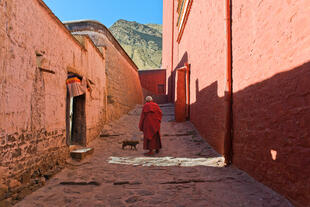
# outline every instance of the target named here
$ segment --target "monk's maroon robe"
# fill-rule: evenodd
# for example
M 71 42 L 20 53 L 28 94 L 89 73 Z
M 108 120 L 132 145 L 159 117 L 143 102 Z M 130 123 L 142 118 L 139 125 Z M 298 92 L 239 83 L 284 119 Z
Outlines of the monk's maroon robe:
M 161 147 L 160 132 L 160 127 L 162 116 L 162 112 L 160 108 L 156 103 L 152 102 L 147 102 L 143 107 L 143 109 L 141 115 L 139 124 L 139 128 L 144 134 L 144 143 L 143 148 L 146 150 L 160 149 Z

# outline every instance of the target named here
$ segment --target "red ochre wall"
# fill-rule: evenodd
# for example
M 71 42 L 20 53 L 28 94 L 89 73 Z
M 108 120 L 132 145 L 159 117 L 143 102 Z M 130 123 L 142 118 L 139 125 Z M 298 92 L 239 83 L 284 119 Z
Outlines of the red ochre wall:
M 185 61 L 189 63 L 191 72 L 190 77 L 190 119 L 200 133 L 218 152 L 223 153 L 223 143 L 225 131 L 224 129 L 225 123 L 225 112 L 224 101 L 219 98 L 224 96 L 225 84 L 226 52 L 225 35 L 224 6 L 224 2 L 214 1 L 194 1 L 184 32 L 183 36 L 180 43 L 176 42 L 178 32 L 176 27 L 174 27 L 173 68 L 174 69 L 184 66 Z M 172 1 L 164 1 L 163 30 L 163 53 L 162 64 L 167 70 L 167 79 L 169 87 L 174 81 L 173 78 L 169 73 L 172 61 L 171 54 L 172 47 L 171 42 L 172 37 L 171 30 L 171 25 L 172 21 L 166 18 L 168 17 L 172 18 Z M 175 101 L 174 92 L 174 83 L 168 91 L 168 96 L 172 96 Z M 177 14 L 175 11 L 174 20 L 174 25 L 176 25 L 177 19 Z M 177 6 L 177 1 L 175 1 L 174 9 L 176 12 Z M 210 22 L 202 21 L 210 18 Z
M 298 206 L 310 206 L 310 72 L 310 1 L 306 0 L 296 1 L 233 1 L 233 22 L 232 26 L 233 50 L 233 86 L 234 98 L 233 111 L 234 121 L 233 163 L 242 169 L 250 173 L 253 177 L 276 190 L 291 200 Z M 276 153 L 276 157 L 272 158 L 271 153 Z
M 166 93 L 166 70 L 164 69 L 157 69 L 155 70 L 139 70 L 139 76 L 142 87 L 142 88 L 147 90 L 155 95 L 165 95 Z M 163 85 L 164 89 L 163 91 L 158 90 L 158 85 Z
M 163 28 L 162 33 L 163 31 L 162 42 L 163 42 L 162 47 L 163 47 L 162 52 L 162 68 L 166 68 L 166 93 L 170 95 L 171 96 L 171 92 L 167 90 L 171 90 L 170 81 L 170 75 L 172 66 L 171 65 L 171 50 L 172 40 L 171 36 L 172 32 L 172 1 L 163 1 Z M 167 98 L 171 99 L 171 97 Z
M 232 0 L 232 28 L 233 108 L 233 164 L 246 171 L 256 179 L 287 197 L 295 206 L 310 206 L 310 94 L 310 21 L 309 17 L 310 9 L 310 1 L 306 0 L 296 1 L 248 1 L 244 0 L 236 1 Z M 187 23 L 180 43 L 176 42 L 178 32 L 176 27 L 177 15 L 176 10 L 178 1 L 169 1 L 164 1 L 163 18 L 163 53 L 162 64 L 167 70 L 167 84 L 172 79 L 171 70 L 183 66 L 186 61 L 190 64 L 190 119 L 202 135 L 218 152 L 223 153 L 223 146 L 225 130 L 225 102 L 224 97 L 226 78 L 226 33 L 225 0 L 221 1 L 193 1 Z M 168 84 L 168 94 L 175 101 L 173 84 Z M 174 2 L 174 24 L 172 20 L 173 2 Z M 172 22 L 174 30 L 172 41 Z

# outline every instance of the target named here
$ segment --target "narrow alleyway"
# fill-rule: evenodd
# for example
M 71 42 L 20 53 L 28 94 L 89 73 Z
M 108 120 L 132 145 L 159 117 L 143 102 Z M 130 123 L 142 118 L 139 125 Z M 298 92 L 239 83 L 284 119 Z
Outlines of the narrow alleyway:
M 61 207 L 59 206 L 88 207 L 113 206 L 117 207 L 126 206 L 171 206 L 232 207 L 242 206 L 247 207 L 267 206 L 280 207 L 292 206 L 288 201 L 261 184 L 255 181 L 244 172 L 232 167 L 223 167 L 223 160 L 197 133 L 189 122 L 179 123 L 174 122 L 173 105 L 160 105 L 164 113 L 161 132 L 163 148 L 155 157 L 143 157 L 142 133 L 138 131 L 138 123 L 141 110 L 141 105 L 117 121 L 105 126 L 100 137 L 90 144 L 95 148 L 94 154 L 79 162 L 69 159 L 67 168 L 46 182 L 45 186 L 28 196 L 16 205 L 20 207 L 48 206 Z M 136 150 L 132 150 L 128 146 L 123 151 L 121 142 L 127 139 L 133 139 L 141 141 Z

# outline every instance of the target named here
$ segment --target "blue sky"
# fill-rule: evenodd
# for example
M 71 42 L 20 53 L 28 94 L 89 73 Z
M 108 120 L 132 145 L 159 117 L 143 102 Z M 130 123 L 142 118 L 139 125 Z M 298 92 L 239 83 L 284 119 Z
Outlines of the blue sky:
M 76 20 L 83 19 L 89 19 L 96 20 L 102 23 L 108 27 L 110 27 L 113 23 L 119 19 L 124 19 L 130 21 L 135 21 L 143 24 L 150 23 L 162 24 L 162 0 L 43 0 L 58 18 L 62 21 Z

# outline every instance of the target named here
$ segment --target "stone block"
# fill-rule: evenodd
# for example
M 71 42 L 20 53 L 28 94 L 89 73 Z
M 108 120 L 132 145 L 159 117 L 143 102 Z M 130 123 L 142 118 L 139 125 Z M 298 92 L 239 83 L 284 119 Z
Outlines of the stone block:
M 17 150 L 16 148 L 12 154 L 12 158 L 16 158 L 20 156 L 21 156 L 22 152 L 21 154 L 21 150 L 19 147 Z
M 17 194 L 16 200 L 21 200 L 28 195 L 31 194 L 32 191 L 28 188 L 26 188 L 24 189 Z
M 83 149 L 78 149 L 71 152 L 70 153 L 71 157 L 74 159 L 81 160 L 87 156 L 88 155 L 93 153 L 94 152 L 94 148 L 81 148 Z
M 3 184 L 0 184 L 0 200 L 2 200 L 7 196 L 8 190 L 8 186 Z
M 1 201 L 0 202 L 0 207 L 11 207 L 12 206 L 10 202 L 7 200 L 3 200 Z
M 21 180 L 22 184 L 25 184 L 30 182 L 31 175 L 30 171 L 26 171 L 28 172 L 23 173 L 21 177 L 22 179 Z
M 9 187 L 10 191 L 14 191 L 21 187 L 22 185 L 19 181 L 15 179 L 11 179 L 9 182 Z

